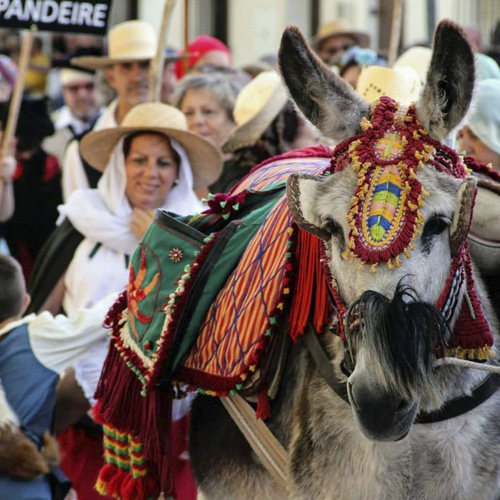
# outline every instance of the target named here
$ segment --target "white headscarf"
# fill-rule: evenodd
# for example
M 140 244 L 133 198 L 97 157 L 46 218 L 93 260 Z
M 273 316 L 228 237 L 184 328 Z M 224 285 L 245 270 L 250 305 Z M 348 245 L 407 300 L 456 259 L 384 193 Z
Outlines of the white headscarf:
M 126 184 L 125 163 L 123 152 L 123 139 L 121 139 L 114 148 L 113 154 L 98 184 L 97 189 L 83 189 L 75 191 L 71 194 L 66 204 L 59 206 L 60 220 L 66 216 L 75 228 L 86 237 L 98 242 L 104 246 L 129 255 L 133 252 L 139 241 L 130 228 L 129 222 L 132 209 L 125 193 Z M 169 139 L 172 146 L 180 157 L 179 174 L 176 184 L 171 189 L 160 208 L 182 215 L 190 215 L 203 210 L 203 206 L 193 191 L 193 176 L 187 155 L 183 147 L 173 139 Z

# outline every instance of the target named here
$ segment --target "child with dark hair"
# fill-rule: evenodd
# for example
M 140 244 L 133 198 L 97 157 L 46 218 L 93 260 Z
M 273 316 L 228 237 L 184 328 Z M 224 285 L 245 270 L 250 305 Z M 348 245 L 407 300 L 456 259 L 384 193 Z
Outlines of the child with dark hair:
M 69 488 L 69 483 L 57 466 L 57 446 L 50 436 L 56 400 L 56 386 L 60 374 L 96 344 L 107 341 L 107 332 L 100 326 L 116 294 L 108 296 L 91 309 L 80 309 L 71 319 L 61 315 L 54 317 L 47 312 L 38 315 L 32 314 L 23 318 L 23 314 L 29 304 L 30 298 L 27 294 L 21 268 L 18 262 L 10 256 L 0 254 L 0 377 L 4 393 L 0 393 L 0 497 L 19 500 L 53 500 L 64 497 Z M 19 428 L 28 440 L 19 435 Z M 49 451 L 38 455 L 37 450 Z

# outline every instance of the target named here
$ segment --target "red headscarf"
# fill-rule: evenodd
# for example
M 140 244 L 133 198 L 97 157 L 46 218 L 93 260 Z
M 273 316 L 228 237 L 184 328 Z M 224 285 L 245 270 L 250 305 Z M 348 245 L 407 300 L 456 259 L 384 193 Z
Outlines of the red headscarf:
M 187 69 L 191 69 L 202 56 L 208 52 L 215 51 L 221 51 L 227 53 L 231 58 L 231 53 L 228 47 L 221 41 L 208 35 L 200 35 L 191 41 L 188 46 L 186 52 L 190 54 L 190 56 L 188 60 Z M 185 73 L 184 67 L 185 63 L 182 59 L 176 62 L 176 73 L 178 78 L 181 78 Z

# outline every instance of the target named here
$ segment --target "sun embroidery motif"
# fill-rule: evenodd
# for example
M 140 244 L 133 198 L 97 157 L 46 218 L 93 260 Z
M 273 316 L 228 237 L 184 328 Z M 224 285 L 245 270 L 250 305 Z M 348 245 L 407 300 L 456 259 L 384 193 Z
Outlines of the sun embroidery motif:
M 181 249 L 175 248 L 169 252 L 169 257 L 172 262 L 177 263 L 181 261 L 183 257 L 183 253 Z
M 396 158 L 404 149 L 404 145 L 400 136 L 395 133 L 388 132 L 381 138 L 375 143 L 375 150 L 378 157 L 382 158 L 387 160 Z
M 138 341 L 140 338 L 135 323 L 136 320 L 143 324 L 147 324 L 151 322 L 152 316 L 146 315 L 139 310 L 139 303 L 143 301 L 156 286 L 159 279 L 159 272 L 157 272 L 149 284 L 145 287 L 141 288 L 145 278 L 147 269 L 146 262 L 146 254 L 143 246 L 141 247 L 141 258 L 139 271 L 136 277 L 133 266 L 130 266 L 130 277 L 127 289 L 128 293 L 128 307 L 130 314 L 130 320 L 129 324 L 133 335 Z

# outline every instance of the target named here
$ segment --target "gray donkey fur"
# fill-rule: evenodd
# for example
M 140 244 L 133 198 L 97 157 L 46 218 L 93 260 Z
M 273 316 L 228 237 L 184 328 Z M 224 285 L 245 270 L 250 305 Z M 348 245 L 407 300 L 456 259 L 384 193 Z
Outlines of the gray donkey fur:
M 466 414 L 437 423 L 415 424 L 413 420 L 417 411 L 434 411 L 451 399 L 467 393 L 485 377 L 484 372 L 447 366 L 434 371 L 427 360 L 415 359 L 419 373 L 403 387 L 398 387 L 397 369 L 378 356 L 367 334 L 356 342 L 356 366 L 348 380 L 351 406 L 329 389 L 302 343 L 292 346 L 280 391 L 272 404 L 268 426 L 289 452 L 288 491 L 281 490 L 264 469 L 217 399 L 199 396 L 193 404 L 190 449 L 194 473 L 200 489 L 200 498 L 223 500 L 283 499 L 302 500 L 491 500 L 500 499 L 500 391 Z M 424 303 L 435 303 L 449 272 L 452 256 L 450 240 L 465 182 L 426 167 L 417 174 L 429 195 L 422 210 L 427 222 L 411 258 L 395 269 L 380 268 L 374 274 L 341 257 L 349 229 L 345 220 L 358 176 L 348 167 L 326 179 L 297 178 L 301 193 L 291 202 L 302 215 L 308 229 L 317 227 L 316 234 L 325 239 L 330 268 L 345 302 L 349 306 L 368 290 L 392 301 L 402 281 L 407 280 Z M 285 30 L 280 49 L 281 73 L 292 97 L 300 111 L 326 135 L 342 141 L 358 132 L 360 119 L 368 114 L 369 106 L 315 57 L 297 28 Z M 473 53 L 461 29 L 449 22 L 442 22 L 436 31 L 433 56 L 425 88 L 417 105 L 418 116 L 433 138 L 442 141 L 467 113 L 473 91 L 474 73 Z M 338 378 L 346 379 L 339 367 L 344 356 L 342 343 L 335 335 L 325 334 L 321 337 Z M 497 324 L 485 293 L 476 275 L 479 291 L 497 342 Z

